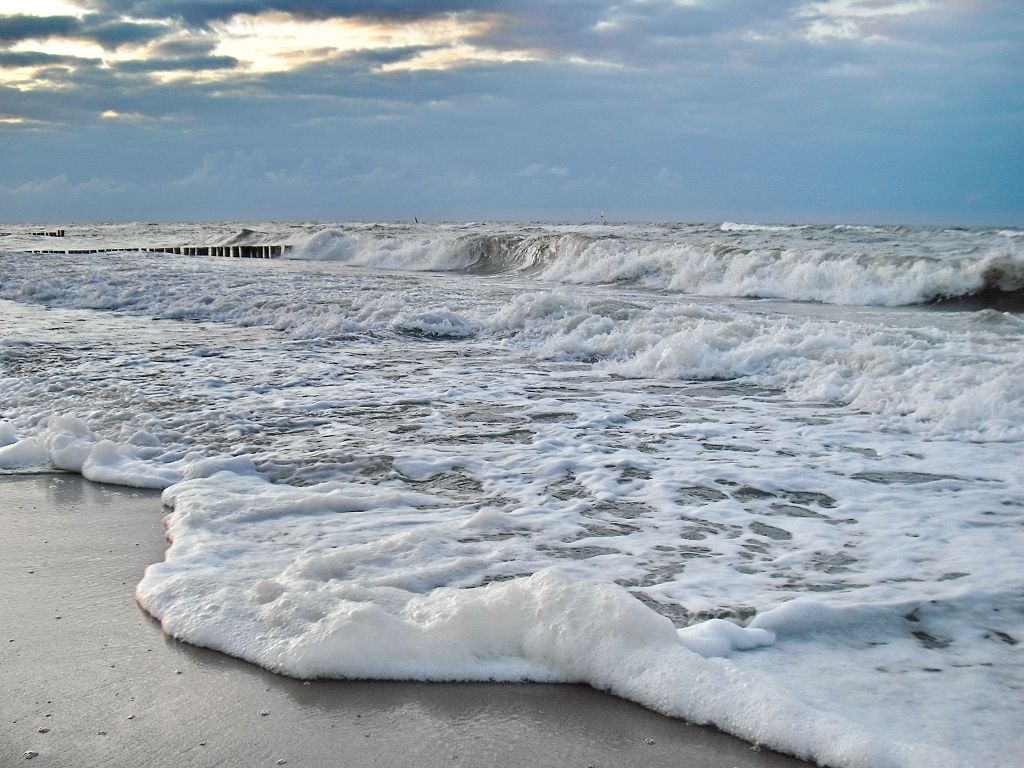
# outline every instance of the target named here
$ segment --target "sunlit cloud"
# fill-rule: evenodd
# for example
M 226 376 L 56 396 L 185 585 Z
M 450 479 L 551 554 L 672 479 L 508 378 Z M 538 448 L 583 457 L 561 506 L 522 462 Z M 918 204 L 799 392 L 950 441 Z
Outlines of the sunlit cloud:
M 95 43 L 84 40 L 57 38 L 50 38 L 42 41 L 34 40 L 23 41 L 9 48 L 10 52 L 29 52 L 46 54 L 52 56 L 84 59 L 105 60 L 116 60 L 122 58 L 126 58 L 131 54 L 118 54 L 105 52 L 101 46 Z
M 120 112 L 113 110 L 106 110 L 100 114 L 101 119 L 106 120 L 133 123 L 139 123 L 153 119 L 139 112 Z
M 48 124 L 44 121 L 33 119 L 27 117 L 0 113 L 0 124 L 14 126 L 38 126 L 45 125 Z
M 379 66 L 378 71 L 429 69 L 443 69 L 471 62 L 506 62 L 530 60 L 533 55 L 522 51 L 500 51 L 479 48 L 465 41 L 488 35 L 499 22 L 499 17 L 453 14 L 438 18 L 402 20 L 382 20 L 359 18 L 302 19 L 283 14 L 267 14 L 259 16 L 238 15 L 225 23 L 210 25 L 220 40 L 215 53 L 238 58 L 253 72 L 280 72 L 361 52 L 398 51 L 410 49 L 416 52 L 409 58 Z
M 886 21 L 915 14 L 930 9 L 933 4 L 928 0 L 828 0 L 824 2 L 815 2 L 802 7 L 796 14 L 797 18 L 810 19 L 805 29 L 806 38 L 815 42 L 825 42 L 831 39 L 839 40 L 876 39 L 884 37 L 882 24 Z
M 58 25 L 55 17 L 40 18 L 35 26 L 54 31 L 13 41 L 7 45 L 8 54 L 36 54 L 40 60 L 8 63 L 0 75 L 0 81 L 26 90 L 45 86 L 47 66 L 71 68 L 85 60 L 106 70 L 122 74 L 143 75 L 163 82 L 189 79 L 200 81 L 229 80 L 234 77 L 291 71 L 316 64 L 368 56 L 367 69 L 380 73 L 422 70 L 442 70 L 467 65 L 498 64 L 542 60 L 545 56 L 533 51 L 480 46 L 477 42 L 489 37 L 509 19 L 499 14 L 455 13 L 437 17 L 388 19 L 360 17 L 305 18 L 275 11 L 257 15 L 239 14 L 200 30 L 187 28 L 175 19 L 118 21 L 146 39 L 115 45 L 104 39 L 90 39 L 93 28 L 73 24 L 69 14 L 58 18 L 70 20 Z M 7 1 L 7 10 L 22 11 L 22 5 Z M 372 59 L 382 54 L 391 54 L 383 64 Z M 22 28 L 31 29 L 22 16 L 16 18 Z M 100 29 L 113 29 L 111 21 Z
M 428 70 L 444 70 L 474 64 L 505 64 L 519 62 L 542 61 L 542 57 L 536 53 L 518 50 L 504 51 L 482 48 L 464 44 L 460 44 L 438 49 L 434 49 L 418 53 L 409 59 L 390 63 L 380 66 L 377 71 L 386 72 Z

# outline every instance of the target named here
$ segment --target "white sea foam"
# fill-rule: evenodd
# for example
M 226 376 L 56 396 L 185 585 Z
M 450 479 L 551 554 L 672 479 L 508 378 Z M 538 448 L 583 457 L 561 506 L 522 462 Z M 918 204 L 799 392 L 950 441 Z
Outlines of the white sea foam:
M 859 225 L 839 224 L 832 227 L 836 231 L 842 231 L 846 230 L 851 231 L 866 232 L 883 233 L 887 230 L 881 227 L 865 225 Z
M 337 262 L 376 269 L 523 274 L 550 281 L 583 284 L 628 283 L 686 294 L 775 298 L 849 305 L 896 306 L 973 295 L 988 288 L 1021 291 L 1022 279 L 1011 280 L 1015 287 L 1006 287 L 1005 274 L 1024 276 L 1024 256 L 1015 230 L 795 225 L 726 224 L 719 225 L 516 226 L 457 224 L 410 226 L 401 224 L 273 225 L 260 224 L 212 225 L 204 233 L 200 225 L 101 225 L 60 243 L 69 247 L 112 247 L 187 239 L 199 245 L 217 242 L 285 242 L 294 248 L 286 255 L 293 259 Z M 14 232 L 9 248 L 39 246 L 32 238 Z
M 140 599 L 176 634 L 296 675 L 585 680 L 670 713 L 716 722 L 729 731 L 833 764 L 950 765 L 967 755 L 982 765 L 1011 766 L 1021 742 L 1024 541 L 1024 324 L 1017 313 L 844 307 L 690 296 L 693 292 L 806 291 L 880 305 L 951 288 L 1017 291 L 1017 241 L 992 230 L 834 230 L 723 232 L 716 227 L 277 225 L 252 223 L 147 227 L 146 238 L 291 239 L 300 258 L 267 262 L 130 254 L 67 256 L 0 253 L 0 472 L 72 470 L 101 481 L 167 488 L 174 547 L 140 587 Z M 664 681 L 701 685 L 701 697 L 686 699 Z M 949 752 L 926 758 L 897 742 L 928 744 Z M 90 236 L 97 241 L 133 230 L 97 225 Z M 875 737 L 874 754 L 857 745 L 859 732 Z
M 843 403 L 879 416 L 892 426 L 901 421 L 917 424 L 933 437 L 956 435 L 984 440 L 1018 439 L 1024 424 L 1024 394 L 1020 375 L 1024 362 L 1019 321 L 997 312 L 977 317 L 974 324 L 951 330 L 943 317 L 914 314 L 899 320 L 856 314 L 845 318 L 776 314 L 752 306 L 735 308 L 687 301 L 663 301 L 641 294 L 582 293 L 577 289 L 527 290 L 498 298 L 489 282 L 487 295 L 471 298 L 456 292 L 388 289 L 388 276 L 370 278 L 357 272 L 327 273 L 318 285 L 312 273 L 275 271 L 277 283 L 268 287 L 260 272 L 236 275 L 213 268 L 199 290 L 153 258 L 140 265 L 111 271 L 70 266 L 50 272 L 11 268 L 0 286 L 6 296 L 67 306 L 110 309 L 172 319 L 193 319 L 278 329 L 296 338 L 328 338 L 348 334 L 396 334 L 437 338 L 492 339 L 546 359 L 598 361 L 604 370 L 620 375 L 674 379 L 740 379 L 789 392 L 795 398 Z M 1006 273 L 1005 281 L 1024 279 L 1024 273 Z
M 475 232 L 449 228 L 408 231 L 404 229 L 327 229 L 304 237 L 293 254 L 296 258 L 342 261 L 349 264 L 387 269 L 442 271 L 526 272 L 546 281 L 581 284 L 628 283 L 690 294 L 776 298 L 848 305 L 898 306 L 972 294 L 994 285 L 1005 291 L 1021 290 L 1019 278 L 1008 283 L 1002 276 L 1024 274 L 1024 257 L 1017 245 L 989 232 L 960 243 L 964 232 L 918 234 L 919 249 L 905 248 L 906 230 L 894 231 L 870 227 L 818 228 L 724 223 L 717 231 L 750 238 L 748 242 L 721 242 L 710 231 L 644 230 L 635 227 L 610 236 L 587 228 L 517 232 L 485 229 Z M 846 240 L 825 237 L 824 232 L 841 233 Z
M 175 637 L 230 653 L 293 676 L 438 680 L 527 680 L 584 682 L 696 723 L 711 723 L 750 740 L 833 766 L 956 766 L 968 763 L 937 747 L 890 742 L 852 723 L 803 705 L 785 689 L 725 661 L 704 658 L 771 644 L 775 636 L 763 629 L 744 629 L 718 619 L 677 632 L 670 623 L 615 586 L 571 582 L 555 569 L 541 570 L 532 576 L 474 589 L 423 589 L 441 578 L 436 561 L 421 554 L 438 546 L 437 523 L 417 526 L 383 541 L 367 541 L 374 527 L 362 518 L 348 525 L 366 541 L 358 546 L 323 523 L 334 516 L 375 511 L 386 516 L 409 513 L 431 499 L 356 486 L 330 485 L 305 489 L 270 486 L 259 480 L 220 472 L 207 480 L 187 481 L 164 491 L 164 503 L 175 508 L 166 520 L 172 544 L 165 561 L 149 567 L 137 590 L 138 601 Z M 288 548 L 275 544 L 288 535 Z
M 721 231 L 740 232 L 780 232 L 803 229 L 807 226 L 793 225 L 765 225 L 745 223 L 724 222 L 720 227 Z
M 17 442 L 17 434 L 13 426 L 8 422 L 0 422 L 0 447 L 8 446 Z
M 129 446 L 117 445 L 109 440 L 96 440 L 95 435 L 82 420 L 71 416 L 50 416 L 41 434 L 18 441 L 13 430 L 10 426 L 0 437 L 6 438 L 6 444 L 0 448 L 0 470 L 45 471 L 53 468 L 78 473 L 92 481 L 137 487 L 163 489 L 181 480 L 181 474 L 174 467 L 157 465 L 134 456 Z

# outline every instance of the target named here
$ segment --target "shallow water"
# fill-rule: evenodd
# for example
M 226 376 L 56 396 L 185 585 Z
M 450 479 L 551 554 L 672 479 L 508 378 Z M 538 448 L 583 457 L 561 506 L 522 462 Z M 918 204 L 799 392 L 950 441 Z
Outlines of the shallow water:
M 1022 745 L 1024 604 L 1023 550 L 1024 320 L 996 309 L 941 311 L 921 303 L 994 291 L 1012 303 L 1024 260 L 1015 230 L 808 227 L 764 230 L 741 225 L 583 227 L 527 225 L 246 225 L 69 225 L 64 239 L 9 235 L 0 259 L 1 467 L 17 472 L 63 467 L 102 481 L 170 488 L 172 551 L 140 584 L 139 600 L 177 636 L 298 676 L 579 680 L 779 748 L 837 765 L 1009 765 Z M 287 260 L 248 261 L 142 253 L 28 254 L 27 249 L 196 245 L 232 241 L 294 244 Z M 880 737 L 924 747 L 865 746 Z

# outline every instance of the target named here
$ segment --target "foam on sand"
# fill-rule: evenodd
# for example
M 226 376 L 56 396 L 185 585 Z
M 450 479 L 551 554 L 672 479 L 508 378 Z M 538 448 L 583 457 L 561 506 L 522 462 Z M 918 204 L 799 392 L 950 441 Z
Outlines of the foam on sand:
M 220 650 L 291 676 L 431 680 L 522 680 L 586 682 L 669 715 L 712 724 L 741 737 L 832 766 L 958 766 L 967 764 L 939 748 L 889 742 L 842 718 L 808 707 L 769 679 L 751 675 L 724 658 L 704 658 L 691 647 L 711 655 L 771 643 L 772 635 L 764 629 L 745 629 L 716 622 L 682 631 L 617 586 L 572 582 L 556 569 L 545 569 L 532 576 L 472 589 L 424 588 L 437 575 L 422 557 L 432 537 L 414 529 L 366 547 L 335 548 L 324 522 L 353 512 L 415 507 L 430 502 L 427 498 L 338 484 L 303 489 L 271 486 L 261 479 L 225 472 L 178 484 L 165 491 L 163 501 L 174 509 L 166 521 L 171 545 L 164 562 L 149 567 L 136 592 L 140 604 L 160 620 L 166 632 L 191 643 Z
M 40 472 L 56 469 L 78 473 L 92 481 L 137 487 L 163 489 L 181 480 L 181 473 L 173 466 L 161 466 L 134 456 L 128 446 L 120 446 L 109 440 L 98 440 L 83 420 L 72 416 L 54 415 L 47 420 L 44 429 L 38 435 L 18 440 L 11 424 L 0 424 L 0 469 Z

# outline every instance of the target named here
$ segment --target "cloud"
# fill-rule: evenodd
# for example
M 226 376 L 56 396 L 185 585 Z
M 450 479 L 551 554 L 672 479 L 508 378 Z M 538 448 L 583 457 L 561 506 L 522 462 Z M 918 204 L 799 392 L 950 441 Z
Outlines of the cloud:
M 544 166 L 541 164 L 531 164 L 521 170 L 513 175 L 520 178 L 528 178 L 534 176 L 544 170 Z
M 209 81 L 211 73 L 220 72 L 219 79 L 229 78 L 229 70 L 255 74 L 292 71 L 326 63 L 383 74 L 548 60 L 551 50 L 515 48 L 505 28 L 513 19 L 506 14 L 472 12 L 414 15 L 407 6 L 401 16 L 384 16 L 376 9 L 372 15 L 335 15 L 330 4 L 318 6 L 315 14 L 310 6 L 297 5 L 294 13 L 260 7 L 260 13 L 241 13 L 248 6 L 215 4 L 226 16 L 211 15 L 201 27 L 189 27 L 180 16 L 135 20 L 96 14 L 43 17 L 20 14 L 0 17 L 0 32 L 9 48 L 19 46 L 19 52 L 90 59 L 100 52 L 102 66 L 121 74 L 159 74 L 168 72 L 193 73 Z M 43 73 L 21 81 L 26 87 L 41 88 L 50 77 Z M 62 74 L 54 84 L 63 89 L 66 79 Z M 74 68 L 74 59 L 63 59 L 62 64 Z M 490 39 L 499 45 L 483 44 Z
M 96 42 L 105 50 L 116 50 L 123 46 L 136 46 L 159 38 L 167 34 L 169 25 L 120 21 L 100 21 L 90 22 L 90 17 L 86 17 L 86 21 L 81 31 L 75 36 Z
M 659 183 L 674 183 L 680 180 L 680 175 L 668 169 L 669 168 L 662 167 L 652 181 Z
M 37 120 L 23 116 L 0 113 L 0 124 L 7 126 L 39 126 L 46 125 L 45 121 Z
M 570 171 L 564 167 L 547 167 L 542 164 L 532 164 L 513 174 L 514 177 L 521 178 L 531 178 L 543 173 L 559 176 L 566 176 Z
M 239 15 L 259 16 L 265 14 L 281 13 L 304 19 L 317 20 L 346 17 L 387 18 L 420 18 L 472 11 L 510 10 L 516 6 L 510 2 L 475 2 L 470 0 L 214 0 L 102 0 L 93 5 L 111 15 L 138 18 L 179 18 L 192 27 L 205 27 L 212 22 L 223 22 Z
M 476 174 L 471 173 L 467 175 L 457 178 L 452 182 L 452 186 L 458 188 L 470 188 L 478 186 L 480 182 Z
M 95 66 L 101 63 L 102 59 L 94 58 L 84 58 L 75 56 L 50 54 L 36 51 L 0 51 L 0 68 L 14 69 L 19 68 L 57 66 Z
M 534 0 L 424 0 L 376 2 L 345 0 L 81 0 L 88 8 L 33 12 L 25 0 L 26 12 L 0 17 L 0 103 L 11 118 L 0 125 L 6 151 L 0 179 L 8 191 L 58 178 L 107 179 L 132 186 L 115 208 L 104 194 L 89 208 L 65 188 L 52 194 L 89 216 L 251 216 L 400 217 L 410 210 L 431 217 L 551 216 L 591 209 L 767 217 L 773 205 L 788 212 L 908 209 L 963 211 L 967 196 L 983 195 L 970 210 L 1019 210 L 1024 188 L 1018 169 L 1024 161 L 1024 65 L 1019 56 L 1024 4 L 986 0 L 636 0 L 557 2 Z M 6 199 L 11 216 L 41 211 L 48 197 L 25 190 Z
M 545 57 L 534 51 L 498 49 L 479 45 L 476 41 L 486 38 L 508 21 L 504 16 L 469 14 L 398 18 L 352 17 L 311 18 L 280 13 L 266 13 L 259 15 L 236 15 L 223 22 L 211 22 L 209 31 L 219 39 L 216 52 L 240 59 L 252 72 L 273 72 L 288 71 L 332 61 L 345 65 L 361 61 L 372 71 L 383 73 L 424 70 L 441 70 L 474 64 L 508 63 L 534 60 Z
M 130 21 L 109 20 L 97 15 L 88 15 L 81 19 L 74 16 L 38 16 L 22 14 L 0 16 L 0 42 L 8 46 L 25 40 L 47 40 L 53 38 L 79 39 L 94 42 L 105 50 L 116 50 L 123 45 L 138 45 L 160 37 L 168 32 L 167 24 L 142 23 Z
M 538 53 L 527 51 L 502 51 L 465 45 L 453 45 L 445 47 L 421 51 L 410 57 L 382 65 L 377 71 L 387 73 L 404 71 L 445 70 L 476 65 L 492 65 L 543 61 L 544 57 Z
M 130 112 L 126 113 L 108 109 L 100 114 L 102 120 L 117 121 L 134 124 L 139 124 L 153 119 L 139 112 Z
M 239 61 L 232 56 L 196 56 L 192 57 L 137 59 L 114 63 L 112 67 L 117 71 L 131 73 L 169 72 L 176 71 L 201 72 L 205 71 L 234 69 L 239 66 Z
M 265 173 L 269 169 L 265 153 L 261 148 L 249 153 L 237 151 L 229 155 L 224 151 L 205 153 L 201 164 L 187 176 L 172 181 L 169 186 L 176 189 L 215 186 L 223 183 L 255 178 Z
M 211 54 L 220 41 L 212 35 L 199 35 L 191 34 L 185 37 L 179 37 L 168 39 L 164 39 L 151 46 L 149 51 L 152 55 L 169 58 L 202 56 Z
M 929 10 L 934 6 L 930 0 L 827 0 L 823 2 L 812 2 L 799 9 L 794 16 L 799 19 L 810 19 L 805 32 L 808 39 L 821 43 L 831 39 L 848 40 L 883 36 L 886 27 L 885 22 Z
M 44 181 L 38 182 L 27 182 L 15 188 L 0 187 L 4 191 L 9 195 L 16 197 L 27 196 L 51 196 L 62 193 L 81 194 L 114 194 L 126 191 L 129 185 L 110 180 L 106 180 L 95 177 L 86 182 L 77 184 L 69 184 L 67 174 L 61 174 Z
M 70 36 L 80 31 L 83 26 L 81 20 L 73 16 L 38 16 L 22 14 L 14 14 L 0 17 L 0 42 L 7 44 L 30 39 L 44 39 L 56 36 Z
M 48 180 L 40 182 L 27 182 L 13 189 L 7 190 L 9 194 L 14 196 L 27 195 L 47 195 L 59 190 L 62 191 L 68 187 L 68 183 L 66 174 L 61 174 Z

